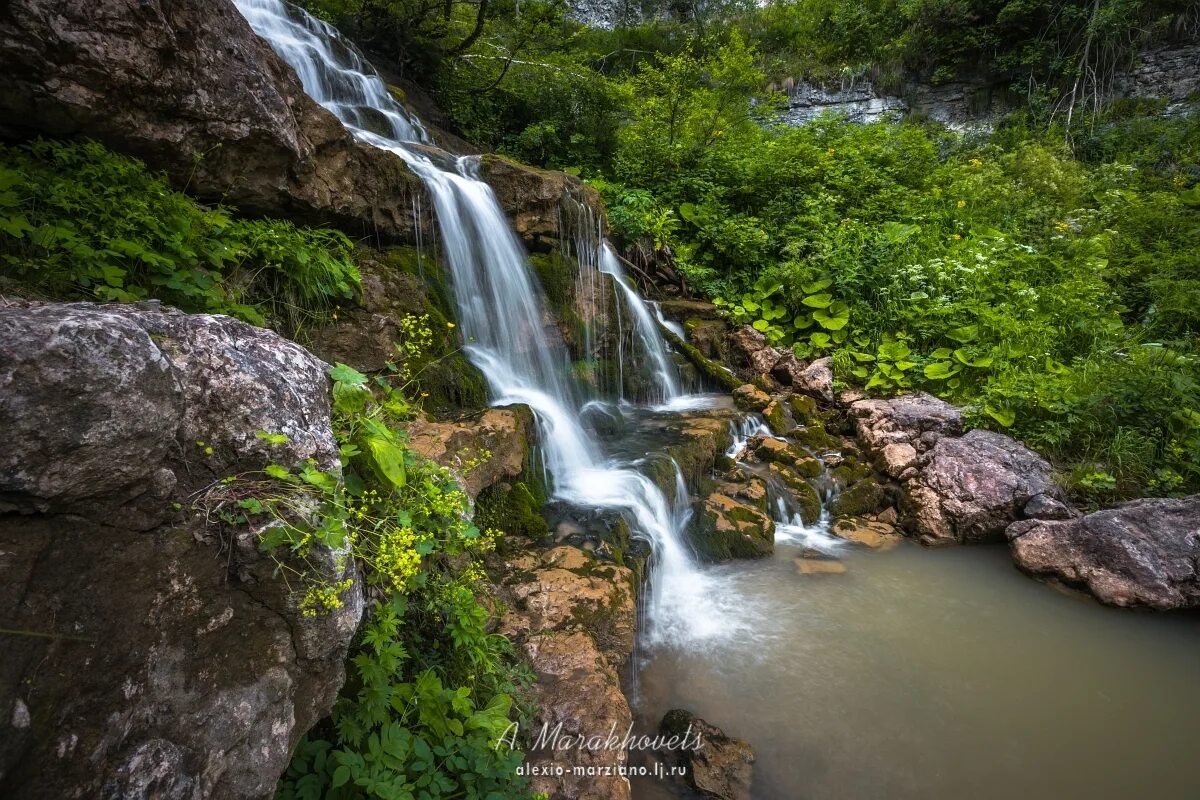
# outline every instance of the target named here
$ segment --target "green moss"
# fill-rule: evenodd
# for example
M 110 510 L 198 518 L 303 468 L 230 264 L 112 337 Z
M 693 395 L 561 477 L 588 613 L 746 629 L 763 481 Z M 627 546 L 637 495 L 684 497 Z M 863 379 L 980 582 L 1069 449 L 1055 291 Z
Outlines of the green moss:
M 788 404 L 796 421 L 805 424 L 815 420 L 819 421 L 817 403 L 815 399 L 809 395 L 799 394 L 792 394 L 788 399 Z
M 486 489 L 477 497 L 474 522 L 481 529 L 495 528 L 511 535 L 523 536 L 537 540 L 549 534 L 548 524 L 540 512 L 545 499 L 536 488 L 521 480 L 513 484 L 500 483 Z
M 739 558 L 759 558 L 771 555 L 774 549 L 773 535 L 774 531 L 770 518 L 750 506 L 739 505 L 717 512 L 706 509 L 695 515 L 689 530 L 689 537 L 699 557 L 705 561 L 716 562 Z M 725 530 L 718 530 L 718 522 L 722 519 L 731 524 Z
M 577 262 L 557 251 L 530 255 L 529 262 L 537 275 L 548 302 L 553 310 L 560 313 L 570 306 L 575 278 L 578 271 Z
M 421 371 L 419 378 L 421 389 L 429 395 L 423 399 L 423 407 L 428 411 L 440 414 L 466 409 L 480 409 L 488 405 L 488 391 L 486 380 L 480 371 L 460 352 L 454 352 L 432 362 Z
M 871 477 L 856 483 L 843 491 L 836 499 L 831 507 L 831 513 L 836 517 L 858 517 L 880 511 L 886 503 L 886 494 L 882 486 Z
M 784 406 L 777 401 L 773 401 L 763 410 L 763 415 L 769 428 L 778 435 L 785 435 L 791 432 L 796 426 Z
M 814 423 L 798 429 L 791 433 L 791 437 L 806 448 L 814 452 L 820 452 L 838 449 L 839 442 L 825 430 L 824 426 L 818 423 Z

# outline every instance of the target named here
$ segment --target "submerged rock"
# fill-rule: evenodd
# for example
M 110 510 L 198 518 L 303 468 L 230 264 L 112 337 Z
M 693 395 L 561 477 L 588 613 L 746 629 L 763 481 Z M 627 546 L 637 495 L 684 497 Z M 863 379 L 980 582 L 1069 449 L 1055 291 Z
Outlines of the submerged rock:
M 1030 574 L 1084 589 L 1103 603 L 1118 606 L 1142 606 L 1164 610 L 1200 607 L 1200 494 L 1183 499 L 1144 499 L 1070 520 L 1027 520 L 1014 523 L 1005 531 L 1016 565 Z
M 752 767 L 755 757 L 750 745 L 743 741 L 726 735 L 722 730 L 686 710 L 675 709 L 667 712 L 659 726 L 660 735 L 677 738 L 680 745 L 660 752 L 665 762 L 673 766 L 683 766 L 686 770 L 684 782 L 703 797 L 715 800 L 752 800 Z
M 902 538 L 892 525 L 880 521 L 861 518 L 839 519 L 834 525 L 831 531 L 834 535 L 849 541 L 874 549 L 889 549 L 897 545 Z
M 191 492 L 220 484 L 220 478 L 276 463 L 294 467 L 311 460 L 331 470 L 339 466 L 330 420 L 327 366 L 295 344 L 227 317 L 183 314 L 142 307 L 71 304 L 0 308 L 0 427 L 10 436 L 0 457 L 1 508 L 0 523 L 0 599 L 11 634 L 0 667 L 0 715 L 22 721 L 0 737 L 0 789 L 6 797 L 270 797 L 299 737 L 328 713 L 342 683 L 347 650 L 364 608 L 353 564 L 317 547 L 312 558 L 327 582 L 354 581 L 330 615 L 305 618 L 274 560 L 258 552 L 258 533 L 240 524 L 217 535 L 204 518 L 181 509 Z M 258 432 L 285 433 L 288 441 L 271 445 Z
M 959 438 L 942 437 L 925 457 L 920 473 L 906 483 L 906 512 L 915 532 L 927 543 L 996 541 L 1002 539 L 1006 526 L 1022 517 L 1032 500 L 1043 496 L 1055 499 L 1060 494 L 1052 479 L 1051 467 L 1043 458 L 1010 437 L 991 431 L 976 429 Z
M 793 559 L 797 574 L 802 575 L 833 574 L 845 574 L 847 569 L 844 563 L 832 557 L 814 557 L 806 555 Z

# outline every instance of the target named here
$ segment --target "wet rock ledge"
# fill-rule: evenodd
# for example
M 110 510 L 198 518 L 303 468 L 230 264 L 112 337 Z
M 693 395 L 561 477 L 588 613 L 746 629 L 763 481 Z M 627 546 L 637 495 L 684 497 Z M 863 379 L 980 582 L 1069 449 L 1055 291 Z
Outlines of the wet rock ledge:
M 1200 497 L 1145 499 L 1086 515 L 1072 507 L 1054 480 L 1053 469 L 1045 459 L 1008 435 L 981 429 L 965 431 L 961 411 L 925 392 L 883 399 L 868 398 L 853 389 L 835 393 L 829 359 L 802 363 L 789 352 L 768 346 L 761 334 L 747 326 L 731 330 L 699 303 L 663 304 L 693 336 L 690 355 L 699 367 L 724 383 L 743 382 L 733 393 L 740 408 L 761 413 L 775 437 L 752 437 L 734 472 L 725 473 L 731 483 L 705 501 L 696 519 L 708 521 L 707 536 L 735 534 L 738 540 L 715 549 L 716 558 L 770 553 L 768 524 L 759 520 L 759 490 L 744 472 L 759 463 L 758 474 L 781 482 L 803 503 L 817 472 L 804 474 L 809 457 L 821 455 L 840 493 L 830 506 L 833 535 L 874 546 L 887 546 L 893 528 L 928 545 L 1008 542 L 1016 565 L 1030 575 L 1086 592 L 1107 605 L 1147 607 L 1160 610 L 1200 608 Z M 803 574 L 841 571 L 829 564 L 797 564 Z

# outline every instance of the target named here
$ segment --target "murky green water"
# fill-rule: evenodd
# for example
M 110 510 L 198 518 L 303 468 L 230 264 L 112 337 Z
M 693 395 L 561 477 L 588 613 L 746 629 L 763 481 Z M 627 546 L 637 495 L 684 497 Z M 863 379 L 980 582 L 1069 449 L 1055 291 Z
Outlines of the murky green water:
M 847 574 L 798 576 L 791 561 L 797 550 L 782 545 L 773 560 L 716 567 L 758 622 L 756 638 L 695 652 L 652 654 L 639 675 L 638 710 L 644 724 L 654 725 L 668 708 L 684 707 L 752 744 L 759 758 L 755 768 L 755 798 L 976 800 L 1062 798 L 1200 798 L 1200 617 L 1157 615 L 1109 609 L 1059 593 L 1016 572 L 1003 546 L 930 550 L 907 544 L 890 552 L 843 550 Z M 635 784 L 635 798 L 666 797 L 658 785 Z

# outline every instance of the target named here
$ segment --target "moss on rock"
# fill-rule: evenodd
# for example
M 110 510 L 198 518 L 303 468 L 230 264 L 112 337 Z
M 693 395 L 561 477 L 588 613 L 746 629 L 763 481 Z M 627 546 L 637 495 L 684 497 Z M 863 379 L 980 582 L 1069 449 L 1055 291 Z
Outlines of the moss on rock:
M 510 535 L 524 536 L 535 540 L 540 539 L 549 533 L 548 525 L 541 512 L 545 499 L 536 488 L 523 481 L 512 483 L 499 483 L 485 489 L 477 498 L 474 519 L 476 525 L 482 529 L 494 528 Z
M 887 495 L 882 485 L 872 478 L 865 478 L 843 490 L 831 506 L 831 513 L 837 518 L 850 517 L 859 517 L 880 511 L 887 503 Z

